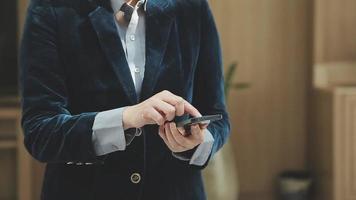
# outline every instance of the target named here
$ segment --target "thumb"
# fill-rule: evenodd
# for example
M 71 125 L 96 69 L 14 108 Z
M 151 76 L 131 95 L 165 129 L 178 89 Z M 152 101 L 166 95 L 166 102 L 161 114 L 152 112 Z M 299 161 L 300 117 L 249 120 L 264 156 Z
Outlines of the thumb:
M 206 129 L 208 127 L 209 123 L 205 123 L 203 124 L 199 124 L 201 130 L 202 129 Z
M 195 107 L 185 100 L 184 101 L 184 109 L 185 113 L 187 113 L 193 116 L 194 117 L 199 117 L 203 116 L 201 114 Z

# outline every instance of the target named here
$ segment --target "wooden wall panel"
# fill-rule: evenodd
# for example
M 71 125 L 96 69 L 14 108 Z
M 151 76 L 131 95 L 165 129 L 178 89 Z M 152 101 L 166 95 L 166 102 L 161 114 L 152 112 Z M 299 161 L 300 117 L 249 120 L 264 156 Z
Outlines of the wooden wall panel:
M 356 164 L 355 159 L 356 149 L 355 145 L 356 139 L 356 87 L 349 87 L 338 86 L 334 87 L 318 88 L 314 90 L 314 124 L 312 133 L 310 138 L 311 142 L 310 152 L 311 158 L 310 162 L 314 175 L 316 185 L 315 190 L 315 200 L 356 200 Z
M 308 160 L 309 168 L 312 170 L 315 177 L 315 183 L 317 183 L 314 188 L 315 192 L 314 200 L 339 200 L 334 198 L 334 193 L 333 189 L 334 181 L 334 168 L 333 161 L 334 163 L 333 148 L 334 150 L 333 141 L 334 143 L 333 136 L 334 133 L 333 128 L 333 123 L 334 119 L 333 115 L 334 109 L 333 107 L 334 103 L 333 92 L 331 89 L 320 88 L 313 90 L 313 103 L 312 110 L 313 116 L 311 119 L 312 125 L 309 137 Z
M 263 1 L 255 0 L 212 0 L 211 4 L 221 36 L 225 63 L 226 65 L 236 60 L 240 63 L 237 72 L 237 80 L 250 83 L 251 87 L 244 91 L 232 92 L 230 97 L 229 108 L 232 124 L 232 138 L 238 163 L 242 200 L 251 199 L 274 199 L 275 183 L 277 175 L 282 171 L 288 169 L 304 169 L 306 165 L 305 153 L 306 141 L 306 121 L 307 89 L 310 84 L 312 44 L 311 40 L 312 36 L 312 0 L 267 0 Z
M 335 167 L 335 180 L 334 187 L 335 193 L 334 200 L 356 200 L 356 180 L 355 173 L 356 175 L 355 157 L 356 149 L 355 145 L 356 139 L 356 131 L 355 127 L 356 115 L 356 87 L 350 87 L 348 88 L 337 88 L 334 93 L 334 102 L 335 100 L 334 114 L 335 118 L 334 123 L 334 133 L 333 137 L 334 141 L 334 150 L 333 154 L 335 159 L 333 164 Z
M 19 39 L 20 39 L 22 32 L 23 26 L 25 19 L 26 14 L 29 1 L 30 0 L 17 0 L 18 2 L 18 19 L 19 23 L 18 30 L 19 30 L 18 35 Z
M 315 0 L 315 62 L 317 63 L 322 62 L 335 61 L 356 60 L 356 0 Z

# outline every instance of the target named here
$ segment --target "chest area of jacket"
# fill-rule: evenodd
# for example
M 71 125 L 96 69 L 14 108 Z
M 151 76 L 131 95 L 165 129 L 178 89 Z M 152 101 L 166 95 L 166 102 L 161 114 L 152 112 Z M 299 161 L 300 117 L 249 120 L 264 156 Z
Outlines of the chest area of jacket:
M 116 26 L 110 28 L 111 32 L 104 37 L 96 30 L 88 17 L 82 17 L 74 16 L 66 23 L 61 23 L 59 34 L 59 49 L 62 56 L 61 58 L 64 67 L 71 81 L 81 80 L 77 86 L 82 90 L 102 90 L 113 88 L 118 86 L 118 81 L 113 68 L 123 68 L 128 67 L 127 61 L 118 31 Z M 155 32 L 145 32 L 145 68 L 149 68 L 153 65 L 158 65 L 156 73 L 158 73 L 160 78 L 165 84 L 169 85 L 169 82 L 177 84 L 188 84 L 192 82 L 198 58 L 199 52 L 200 39 L 196 33 L 185 26 L 180 25 L 174 18 L 169 23 L 169 29 L 164 44 L 160 44 L 164 50 L 159 51 L 155 49 L 157 45 L 152 45 L 149 38 L 155 37 Z M 153 55 L 156 59 L 158 53 L 162 54 L 160 62 L 148 62 Z M 128 79 L 131 74 L 125 74 Z M 160 27 L 152 27 L 157 29 L 158 32 Z M 117 56 L 114 60 L 112 55 Z

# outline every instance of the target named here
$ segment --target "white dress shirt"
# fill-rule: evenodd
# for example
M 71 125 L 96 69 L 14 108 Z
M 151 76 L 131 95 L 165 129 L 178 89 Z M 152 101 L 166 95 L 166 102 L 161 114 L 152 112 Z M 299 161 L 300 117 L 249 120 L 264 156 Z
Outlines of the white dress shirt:
M 127 27 L 122 25 L 116 24 L 117 28 L 130 70 L 135 87 L 137 96 L 139 97 L 144 76 L 146 52 L 145 43 L 146 36 L 145 29 L 145 15 L 147 0 L 140 0 L 134 8 L 134 11 L 132 15 L 131 20 Z M 140 136 L 141 132 L 137 132 L 133 137 L 125 137 L 125 134 L 123 126 L 122 117 L 123 112 L 126 107 L 122 107 L 116 109 L 100 112 L 99 112 L 95 118 L 93 126 L 93 132 L 92 139 L 95 151 L 97 156 L 105 155 L 117 151 L 124 151 L 127 145 L 129 145 L 135 136 Z M 204 142 L 198 146 L 191 158 L 188 158 L 176 153 L 172 153 L 172 155 L 179 159 L 189 161 L 189 164 L 201 166 L 205 164 L 209 157 L 211 152 L 214 140 L 212 134 L 206 129 Z M 114 13 L 118 12 L 125 1 L 126 0 L 111 0 L 111 3 Z M 116 22 L 115 15 L 113 17 Z M 144 9 L 139 9 L 143 6 Z

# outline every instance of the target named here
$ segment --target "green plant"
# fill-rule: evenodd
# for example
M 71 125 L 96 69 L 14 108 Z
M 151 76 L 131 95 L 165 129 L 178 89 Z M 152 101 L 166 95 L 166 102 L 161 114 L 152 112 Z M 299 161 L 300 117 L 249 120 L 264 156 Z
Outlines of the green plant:
M 230 63 L 230 67 L 229 65 L 225 74 L 225 80 L 224 87 L 226 99 L 227 99 L 231 90 L 232 89 L 237 90 L 241 89 L 245 89 L 249 87 L 249 84 L 245 83 L 235 83 L 234 84 L 233 79 L 235 75 L 235 72 L 237 68 L 238 64 L 239 63 L 235 62 L 231 64 Z

